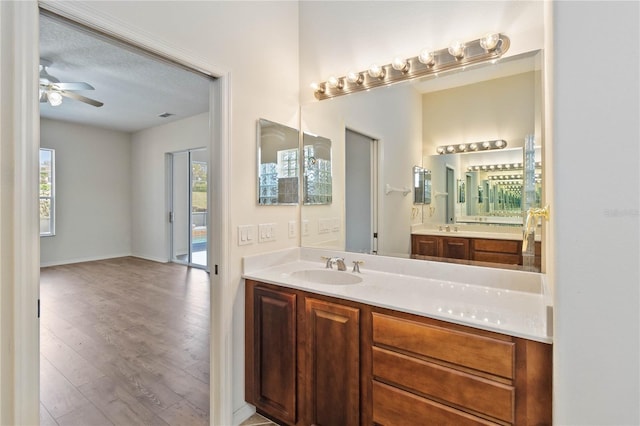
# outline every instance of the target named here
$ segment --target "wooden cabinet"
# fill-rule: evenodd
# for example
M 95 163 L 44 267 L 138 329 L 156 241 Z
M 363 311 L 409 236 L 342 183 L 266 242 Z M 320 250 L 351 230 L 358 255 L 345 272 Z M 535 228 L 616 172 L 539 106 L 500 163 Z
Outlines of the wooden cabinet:
M 246 319 L 251 326 L 245 335 L 245 348 L 247 355 L 245 365 L 245 393 L 247 400 L 262 411 L 291 424 L 296 423 L 296 379 L 297 375 L 296 310 L 297 295 L 286 291 L 247 285 L 246 300 L 247 311 Z
M 282 424 L 299 426 L 452 424 L 459 425 L 551 425 L 551 345 L 368 305 L 246 280 L 246 400 L 257 407 L 258 411 Z
M 523 243 L 518 240 L 486 239 L 412 234 L 412 255 L 475 261 L 482 262 L 486 266 L 492 264 L 523 265 L 521 249 Z M 541 262 L 541 242 L 535 242 L 535 266 L 540 268 Z
M 479 425 L 534 425 L 551 424 L 551 346 L 508 336 L 392 311 L 374 309 L 372 325 L 373 377 L 373 422 L 380 425 L 420 424 L 427 419 L 434 424 Z M 535 377 L 531 376 L 530 368 L 537 370 Z
M 360 373 L 359 345 L 360 341 L 359 324 L 359 309 L 312 298 L 305 298 L 306 313 L 307 369 L 309 382 L 308 389 L 309 424 L 318 425 L 333 425 L 358 426 L 360 421 Z

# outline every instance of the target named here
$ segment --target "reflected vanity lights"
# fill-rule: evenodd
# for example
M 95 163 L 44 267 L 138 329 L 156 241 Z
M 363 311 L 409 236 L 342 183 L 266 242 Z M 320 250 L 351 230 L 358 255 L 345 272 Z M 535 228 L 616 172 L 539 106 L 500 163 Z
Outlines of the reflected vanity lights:
M 439 146 L 435 149 L 437 154 L 451 154 L 469 152 L 476 152 L 500 149 L 506 148 L 507 144 L 506 140 L 499 139 L 495 140 L 469 143 L 446 145 Z
M 523 163 L 506 163 L 504 164 L 477 165 L 468 166 L 466 171 L 493 171 L 497 170 L 501 171 L 512 170 L 519 170 L 523 169 Z M 535 162 L 535 168 L 541 168 L 541 162 Z
M 367 71 L 349 71 L 346 76 L 341 77 L 331 76 L 324 82 L 310 84 L 317 99 L 321 100 L 360 91 L 368 90 L 374 87 L 386 85 L 419 77 L 430 76 L 436 76 L 443 71 L 461 69 L 469 65 L 490 61 L 494 61 L 499 58 L 509 49 L 510 40 L 506 35 L 499 33 L 489 33 L 481 38 L 466 42 L 455 40 L 448 47 L 438 50 L 424 49 L 417 56 L 409 58 L 395 57 L 391 63 L 384 65 L 372 64 Z

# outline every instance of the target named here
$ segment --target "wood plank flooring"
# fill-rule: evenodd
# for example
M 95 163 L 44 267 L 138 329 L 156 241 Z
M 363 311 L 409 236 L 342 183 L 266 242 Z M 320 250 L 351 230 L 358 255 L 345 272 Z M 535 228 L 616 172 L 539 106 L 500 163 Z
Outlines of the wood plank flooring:
M 130 257 L 42 268 L 40 285 L 41 303 L 41 425 L 75 425 L 90 426 L 113 425 L 151 425 L 156 426 L 179 425 L 209 425 L 209 366 L 210 290 L 209 277 L 205 271 L 174 264 L 163 264 Z

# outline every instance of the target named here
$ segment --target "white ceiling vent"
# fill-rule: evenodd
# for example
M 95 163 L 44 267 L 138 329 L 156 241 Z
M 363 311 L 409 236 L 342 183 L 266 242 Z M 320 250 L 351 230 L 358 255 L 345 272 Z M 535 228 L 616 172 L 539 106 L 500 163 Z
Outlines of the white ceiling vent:
M 165 118 L 167 118 L 171 116 L 175 115 L 175 114 L 167 112 L 165 112 L 163 113 L 158 115 L 158 117 Z

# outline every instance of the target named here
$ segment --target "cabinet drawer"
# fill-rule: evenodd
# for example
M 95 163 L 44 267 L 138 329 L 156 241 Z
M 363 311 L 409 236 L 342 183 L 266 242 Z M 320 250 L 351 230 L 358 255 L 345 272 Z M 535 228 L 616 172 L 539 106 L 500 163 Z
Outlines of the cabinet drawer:
M 428 424 L 439 425 L 473 426 L 486 425 L 495 425 L 497 424 L 444 405 L 412 394 L 397 388 L 373 380 L 373 419 L 374 423 L 385 426 L 411 426 Z
M 511 342 L 455 330 L 451 330 L 440 327 L 388 316 L 383 314 L 373 313 L 373 338 L 374 344 L 379 344 L 455 364 L 510 379 L 514 377 L 515 344 Z
M 519 254 L 521 249 L 520 246 L 521 242 L 514 240 L 506 240 L 484 239 L 473 239 L 472 242 L 474 250 L 479 251 L 495 252 L 502 253 Z
M 505 264 L 517 265 L 521 264 L 521 258 L 519 254 L 511 254 L 491 252 L 474 251 L 472 255 L 472 260 L 487 262 Z
M 403 388 L 408 389 L 444 402 L 449 403 L 511 423 L 514 421 L 514 414 L 515 392 L 513 386 L 507 385 L 418 359 L 379 348 L 373 347 L 373 370 L 374 378 L 378 378 L 385 382 L 399 385 Z

